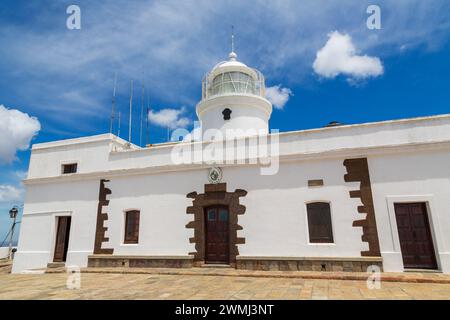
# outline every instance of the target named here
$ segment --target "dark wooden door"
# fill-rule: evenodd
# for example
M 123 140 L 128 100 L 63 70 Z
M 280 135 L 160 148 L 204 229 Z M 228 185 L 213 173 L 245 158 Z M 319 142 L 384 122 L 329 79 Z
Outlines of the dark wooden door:
M 206 240 L 205 255 L 206 263 L 216 263 L 229 264 L 229 212 L 227 207 L 221 206 L 216 207 L 210 207 L 206 208 L 205 213 Z
M 65 216 L 61 216 L 63 217 L 58 217 L 58 222 L 56 239 L 54 255 L 54 262 L 64 262 L 66 261 L 69 239 L 70 228 L 71 222 L 71 217 Z
M 425 203 L 399 203 L 395 205 L 395 212 L 404 266 L 406 268 L 436 269 L 437 267 L 430 227 Z

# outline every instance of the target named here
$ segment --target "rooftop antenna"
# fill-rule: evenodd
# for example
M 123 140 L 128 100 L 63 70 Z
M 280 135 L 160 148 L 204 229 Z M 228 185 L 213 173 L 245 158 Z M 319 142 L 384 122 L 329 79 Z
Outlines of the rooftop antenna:
M 237 54 L 233 51 L 235 50 L 234 41 L 234 26 L 232 26 L 231 39 L 231 51 L 229 55 L 230 62 L 231 61 L 236 61 L 237 57 Z
M 133 80 L 131 80 L 130 97 L 129 117 L 129 135 L 128 140 L 131 144 L 132 128 L 132 109 L 133 91 Z
M 119 110 L 118 117 L 118 131 L 117 136 L 120 137 L 121 121 L 121 113 Z
M 139 145 L 142 146 L 142 145 L 143 121 L 144 106 L 145 90 L 145 84 L 143 79 L 142 84 L 142 90 L 141 103 L 141 107 L 140 124 L 140 136 Z
M 113 128 L 115 116 L 115 100 L 116 94 L 117 76 L 117 72 L 115 72 L 114 83 L 113 93 L 112 102 L 112 109 L 110 123 L 110 133 L 114 132 L 113 131 Z
M 147 102 L 146 119 L 146 145 L 150 144 L 149 143 L 149 114 L 150 110 L 149 95 L 147 95 Z
M 232 24 L 231 29 L 232 27 L 231 38 L 231 52 L 234 52 L 234 27 Z

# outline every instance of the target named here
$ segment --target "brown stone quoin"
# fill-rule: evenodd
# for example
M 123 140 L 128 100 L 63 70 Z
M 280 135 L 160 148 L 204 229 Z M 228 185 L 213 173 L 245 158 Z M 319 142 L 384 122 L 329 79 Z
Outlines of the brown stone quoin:
M 111 194 L 111 190 L 105 187 L 105 182 L 109 182 L 109 180 L 102 179 L 101 181 L 100 179 L 99 196 L 98 206 L 97 213 L 97 218 L 95 239 L 94 250 L 94 254 L 113 254 L 113 248 L 102 248 L 102 243 L 109 241 L 109 238 L 105 237 L 105 233 L 107 229 L 104 225 L 104 221 L 108 220 L 108 214 L 103 212 L 103 207 L 109 206 L 109 200 L 107 200 L 107 195 Z
M 186 208 L 186 213 L 194 215 L 194 220 L 188 223 L 185 227 L 194 229 L 194 237 L 190 238 L 190 243 L 195 243 L 196 252 L 189 253 L 194 255 L 194 263 L 199 264 L 205 262 L 205 232 L 204 209 L 210 206 L 221 205 L 228 206 L 229 210 L 229 250 L 230 264 L 235 265 L 236 261 L 236 257 L 239 253 L 237 244 L 245 244 L 245 238 L 237 236 L 237 230 L 242 230 L 242 228 L 238 223 L 238 216 L 244 214 L 246 209 L 245 206 L 239 204 L 239 198 L 246 196 L 247 191 L 241 189 L 237 189 L 233 192 L 227 192 L 226 183 L 204 185 L 205 191 L 201 195 L 193 191 L 186 196 L 193 199 L 193 205 Z
M 347 174 L 344 175 L 345 182 L 360 182 L 360 190 L 353 190 L 349 192 L 351 198 L 360 198 L 363 205 L 357 207 L 359 213 L 366 214 L 365 219 L 355 220 L 353 223 L 353 227 L 362 227 L 363 231 L 362 240 L 364 242 L 368 242 L 370 250 L 361 252 L 361 256 L 372 256 L 377 257 L 381 256 L 374 208 L 367 158 L 359 158 L 355 159 L 346 159 L 343 163 L 347 170 Z

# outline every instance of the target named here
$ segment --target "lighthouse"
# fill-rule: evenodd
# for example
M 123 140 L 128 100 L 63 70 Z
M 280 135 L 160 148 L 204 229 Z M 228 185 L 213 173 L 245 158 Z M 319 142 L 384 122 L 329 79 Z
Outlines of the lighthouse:
M 232 136 L 247 136 L 259 134 L 267 134 L 269 130 L 269 121 L 272 111 L 272 105 L 265 97 L 265 82 L 264 77 L 261 72 L 237 60 L 237 54 L 232 50 L 227 61 L 223 61 L 217 64 L 210 72 L 206 74 L 202 82 L 202 100 L 196 105 L 196 112 L 201 124 L 202 136 L 206 139 L 219 133 L 225 138 Z

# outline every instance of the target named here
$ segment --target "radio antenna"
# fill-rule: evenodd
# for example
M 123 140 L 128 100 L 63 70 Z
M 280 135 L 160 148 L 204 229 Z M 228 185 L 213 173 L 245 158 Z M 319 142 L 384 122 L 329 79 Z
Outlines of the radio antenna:
M 142 90 L 141 103 L 141 107 L 140 124 L 140 136 L 139 145 L 142 146 L 142 142 L 143 124 L 143 118 L 144 108 L 145 90 L 145 84 L 143 79 L 142 84 Z
M 129 117 L 129 135 L 128 140 L 131 144 L 132 130 L 132 109 L 133 91 L 133 80 L 131 80 L 130 97 Z
M 114 122 L 115 116 L 115 102 L 116 94 L 117 76 L 117 72 L 115 72 L 114 80 L 114 84 L 112 102 L 112 107 L 110 123 L 110 133 L 113 133 Z
M 234 27 L 232 24 L 231 29 L 232 29 L 231 32 L 231 52 L 234 52 Z
M 149 95 L 147 95 L 147 102 L 146 119 L 146 145 L 148 145 L 150 143 L 149 138 L 149 114 L 150 110 Z
M 118 134 L 117 132 L 118 137 L 120 137 L 121 123 L 121 113 L 119 110 L 118 115 Z

